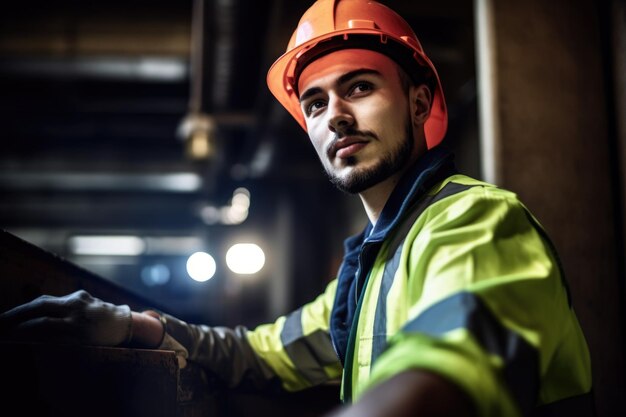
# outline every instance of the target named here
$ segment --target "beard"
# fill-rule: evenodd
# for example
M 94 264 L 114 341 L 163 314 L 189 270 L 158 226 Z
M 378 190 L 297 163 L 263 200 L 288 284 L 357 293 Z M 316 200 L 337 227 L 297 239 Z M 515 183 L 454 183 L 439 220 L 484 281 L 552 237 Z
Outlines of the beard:
M 385 180 L 405 168 L 413 152 L 414 145 L 413 132 L 411 123 L 407 122 L 405 128 L 405 138 L 400 143 L 398 147 L 382 157 L 373 167 L 360 169 L 355 168 L 353 172 L 344 177 L 339 177 L 332 172 L 330 168 L 326 168 L 325 171 L 331 183 L 333 184 L 341 191 L 348 194 L 358 194 Z M 348 166 L 356 166 L 359 160 L 355 157 L 349 157 L 346 162 Z

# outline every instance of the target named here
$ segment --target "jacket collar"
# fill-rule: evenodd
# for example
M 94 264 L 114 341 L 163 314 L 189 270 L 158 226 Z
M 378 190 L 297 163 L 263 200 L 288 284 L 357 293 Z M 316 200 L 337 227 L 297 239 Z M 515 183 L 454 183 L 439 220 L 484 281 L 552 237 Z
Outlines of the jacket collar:
M 441 145 L 427 152 L 416 162 L 414 166 L 405 173 L 391 194 L 374 228 L 369 222 L 364 231 L 358 235 L 361 239 L 354 239 L 365 243 L 370 242 L 382 241 L 397 224 L 414 202 L 438 182 L 457 172 L 453 162 L 453 154 L 446 148 Z

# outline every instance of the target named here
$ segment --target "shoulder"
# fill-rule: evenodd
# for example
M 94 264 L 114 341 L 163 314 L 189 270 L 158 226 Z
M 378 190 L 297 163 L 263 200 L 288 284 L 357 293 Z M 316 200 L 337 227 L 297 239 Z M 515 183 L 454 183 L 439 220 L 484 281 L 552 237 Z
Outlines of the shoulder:
M 440 220 L 450 220 L 456 218 L 472 218 L 480 213 L 485 214 L 490 212 L 501 213 L 505 211 L 517 211 L 529 213 L 527 209 L 520 200 L 517 194 L 509 190 L 504 189 L 492 184 L 463 175 L 453 175 L 438 183 L 428 191 L 421 203 L 421 210 L 426 216 L 426 220 L 432 220 L 437 217 L 441 217 Z
M 512 191 L 501 188 L 493 184 L 486 182 L 461 174 L 457 174 L 448 177 L 431 188 L 427 193 L 428 196 L 438 196 L 440 200 L 449 197 L 457 197 L 450 200 L 453 201 L 469 197 L 476 199 L 484 199 L 507 200 L 511 202 L 519 202 L 518 195 Z
M 448 239 L 473 240 L 481 237 L 487 240 L 514 235 L 545 233 L 543 227 L 520 200 L 516 193 L 464 175 L 453 175 L 432 187 L 414 208 L 412 215 L 407 217 L 404 224 L 405 232 L 398 232 L 407 236 L 411 240 L 422 240 L 431 241 L 435 234 Z

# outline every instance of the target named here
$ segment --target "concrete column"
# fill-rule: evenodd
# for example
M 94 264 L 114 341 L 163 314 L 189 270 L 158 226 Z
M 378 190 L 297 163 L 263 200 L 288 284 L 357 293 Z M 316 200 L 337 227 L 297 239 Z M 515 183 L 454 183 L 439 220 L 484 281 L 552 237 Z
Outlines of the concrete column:
M 621 398 L 626 391 L 624 383 L 624 327 L 622 312 L 621 275 L 621 220 L 618 212 L 620 190 L 615 176 L 617 159 L 613 152 L 615 140 L 611 133 L 610 103 L 615 92 L 606 90 L 606 62 L 602 51 L 608 49 L 599 22 L 599 7 L 594 0 L 475 0 L 482 156 L 485 179 L 516 192 L 545 227 L 559 251 L 572 292 L 574 305 L 590 345 L 598 416 L 626 415 L 626 409 Z

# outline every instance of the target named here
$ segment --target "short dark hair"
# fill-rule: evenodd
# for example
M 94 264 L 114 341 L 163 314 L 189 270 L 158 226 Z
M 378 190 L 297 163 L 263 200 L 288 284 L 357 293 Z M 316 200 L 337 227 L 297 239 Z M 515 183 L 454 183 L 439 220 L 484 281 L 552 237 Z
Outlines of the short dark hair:
M 436 83 L 435 78 L 429 68 L 425 67 L 423 71 L 416 76 L 411 77 L 399 63 L 397 66 L 397 70 L 403 90 L 408 91 L 410 87 L 414 86 L 418 86 L 424 84 L 429 89 L 431 96 L 431 104 L 434 94 L 434 90 L 436 87 Z

